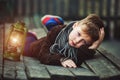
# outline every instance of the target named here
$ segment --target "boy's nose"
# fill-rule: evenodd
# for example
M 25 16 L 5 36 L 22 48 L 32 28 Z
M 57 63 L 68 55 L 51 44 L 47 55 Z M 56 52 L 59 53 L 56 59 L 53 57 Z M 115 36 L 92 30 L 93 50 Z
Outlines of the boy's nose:
M 83 39 L 81 38 L 76 38 L 75 43 L 78 43 L 83 41 Z

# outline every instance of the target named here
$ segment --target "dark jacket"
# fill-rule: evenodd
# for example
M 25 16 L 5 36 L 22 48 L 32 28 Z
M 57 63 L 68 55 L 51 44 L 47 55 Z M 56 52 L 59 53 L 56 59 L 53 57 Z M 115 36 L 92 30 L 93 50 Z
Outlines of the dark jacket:
M 40 62 L 44 64 L 55 65 L 61 65 L 60 60 L 60 59 L 64 57 L 64 55 L 59 54 L 55 53 L 57 54 L 51 54 L 49 49 L 50 47 L 54 42 L 58 34 L 63 27 L 66 27 L 62 25 L 60 25 L 55 27 L 49 32 L 48 32 L 47 36 L 44 37 L 39 39 L 39 40 L 36 41 L 31 44 L 30 48 L 31 56 L 36 58 L 40 60 Z M 77 66 L 80 66 L 83 61 L 87 59 L 92 58 L 95 52 L 94 50 L 89 50 L 86 46 L 82 46 L 81 48 L 80 46 L 78 53 L 76 53 L 77 55 L 78 60 L 77 62 Z

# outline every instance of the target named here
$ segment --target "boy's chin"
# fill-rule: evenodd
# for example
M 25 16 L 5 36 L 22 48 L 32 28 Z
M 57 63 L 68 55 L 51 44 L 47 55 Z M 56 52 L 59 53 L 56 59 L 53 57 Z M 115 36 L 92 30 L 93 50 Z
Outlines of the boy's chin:
M 70 45 L 72 47 L 76 48 L 80 48 L 82 46 L 78 46 Z

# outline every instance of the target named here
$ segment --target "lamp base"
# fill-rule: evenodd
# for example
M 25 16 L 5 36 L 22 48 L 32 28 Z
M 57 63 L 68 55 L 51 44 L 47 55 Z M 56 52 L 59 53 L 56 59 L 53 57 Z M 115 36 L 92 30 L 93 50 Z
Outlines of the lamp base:
M 13 53 L 5 53 L 4 55 L 4 59 L 9 60 L 16 61 L 20 61 L 20 55 Z

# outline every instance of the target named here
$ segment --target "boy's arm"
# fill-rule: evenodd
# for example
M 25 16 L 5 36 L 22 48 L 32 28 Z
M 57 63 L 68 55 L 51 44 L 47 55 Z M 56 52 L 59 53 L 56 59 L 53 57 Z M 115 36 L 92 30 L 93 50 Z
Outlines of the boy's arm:
M 99 40 L 95 41 L 89 48 L 90 49 L 97 49 L 103 40 L 105 35 L 104 28 L 101 28 L 100 31 L 100 36 Z
M 78 50 L 77 57 L 78 59 L 77 66 L 80 66 L 82 63 L 83 62 L 88 59 L 89 59 L 93 58 L 95 53 L 96 53 L 96 51 L 92 49 L 88 49 L 88 46 L 81 46 Z
M 49 48 L 50 46 L 46 43 L 40 47 L 42 48 L 41 49 L 39 53 L 39 58 L 40 62 L 44 64 L 55 65 L 60 65 L 61 64 L 60 61 L 61 58 L 65 56 L 62 55 L 57 53 L 53 54 L 50 53 Z
M 50 47 L 54 42 L 56 38 L 56 37 L 62 28 L 66 26 L 60 25 L 62 26 L 58 25 L 60 26 L 57 26 L 52 29 L 51 30 L 47 35 L 46 39 L 41 47 L 41 49 L 39 53 L 40 55 L 39 54 L 39 58 L 41 62 L 41 63 L 48 64 L 57 64 L 57 65 L 61 64 L 60 61 L 61 58 L 65 56 L 62 55 L 57 53 L 53 54 L 51 54 L 49 49 Z

